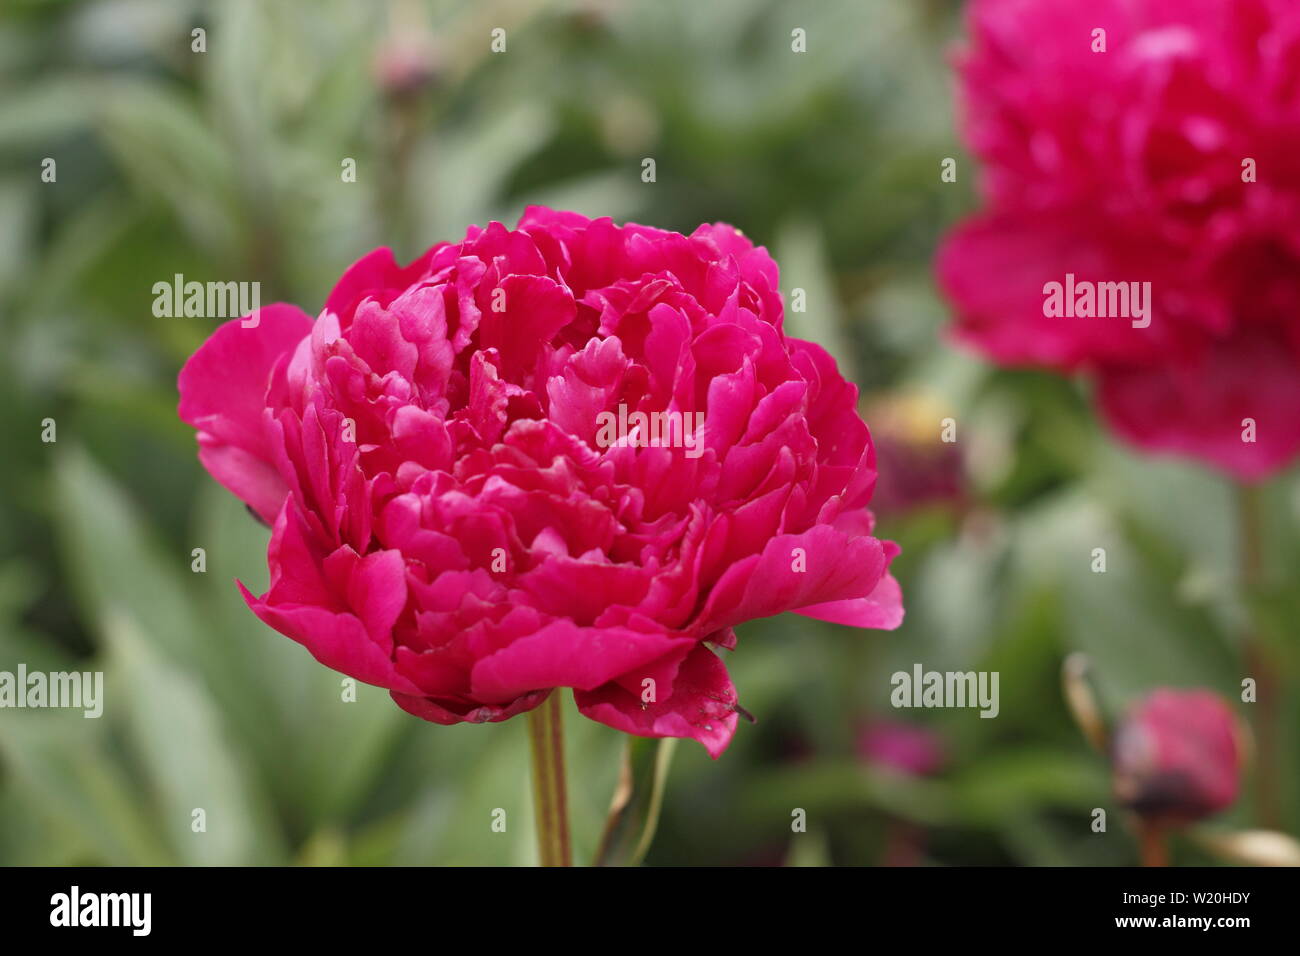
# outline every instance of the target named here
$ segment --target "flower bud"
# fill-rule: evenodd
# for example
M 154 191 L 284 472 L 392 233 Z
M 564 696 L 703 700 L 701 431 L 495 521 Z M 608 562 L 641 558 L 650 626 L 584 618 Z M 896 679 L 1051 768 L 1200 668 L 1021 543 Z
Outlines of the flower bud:
M 417 35 L 413 37 L 399 37 L 386 40 L 375 53 L 373 69 L 377 84 L 384 95 L 394 100 L 410 99 L 436 83 L 441 72 L 440 56 L 431 41 Z
M 1125 805 L 1149 821 L 1162 825 L 1184 825 L 1221 811 L 1233 803 L 1238 794 L 1242 752 L 1241 724 L 1225 701 L 1210 691 L 1158 689 L 1137 703 L 1117 729 L 1112 744 L 1112 768 L 1116 795 Z
M 947 411 L 938 400 L 925 393 L 904 392 L 880 396 L 865 403 L 865 414 L 871 422 L 879 473 L 873 499 L 879 514 L 897 516 L 926 506 L 961 505 L 965 487 L 961 452 L 956 442 L 943 440 L 941 427 Z

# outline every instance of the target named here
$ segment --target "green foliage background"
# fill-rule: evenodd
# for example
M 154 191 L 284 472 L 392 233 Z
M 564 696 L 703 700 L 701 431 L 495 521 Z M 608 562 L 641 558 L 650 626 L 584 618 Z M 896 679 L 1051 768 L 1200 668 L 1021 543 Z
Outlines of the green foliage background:
M 939 236 L 973 204 L 974 169 L 955 139 L 947 54 L 960 31 L 958 3 L 939 0 L 614 0 L 369 3 L 362 0 L 98 0 L 81 3 L 6 3 L 0 29 L 0 670 L 104 669 L 109 687 L 102 720 L 62 711 L 0 710 L 0 864 L 505 864 L 533 862 L 525 723 L 441 728 L 404 715 L 376 688 L 343 705 L 340 678 L 246 612 L 232 579 L 264 589 L 266 531 L 197 466 L 193 433 L 176 418 L 175 373 L 216 321 L 152 316 L 152 284 L 182 272 L 187 280 L 260 280 L 264 301 L 289 300 L 314 313 L 342 269 L 375 245 L 393 245 L 401 259 L 492 218 L 510 223 L 532 202 L 689 231 L 702 221 L 729 220 L 778 256 L 785 290 L 807 289 L 809 311 L 786 316 L 791 333 L 826 343 L 869 398 L 920 402 L 958 425 L 965 500 L 880 517 L 881 533 L 898 541 L 908 620 L 897 633 L 860 632 L 790 616 L 749 624 L 728 663 L 745 707 L 757 716 L 716 763 L 694 744 L 678 746 L 650 864 L 877 864 L 899 833 L 913 834 L 927 863 L 1111 865 L 1135 860 L 1100 758 L 1087 749 L 1061 701 L 1059 661 L 1074 648 L 1089 654 L 1108 714 L 1155 685 L 1208 685 L 1237 700 L 1246 601 L 1238 588 L 1233 488 L 1190 464 L 1137 459 L 1098 430 L 1080 386 L 1040 374 L 998 371 L 949 346 L 929 263 Z M 1265 489 L 1271 586 L 1251 598 L 1282 668 L 1284 826 L 1297 827 L 1295 636 L 1300 487 L 1294 470 Z M 617 772 L 623 739 L 568 707 L 570 785 L 579 860 L 591 856 Z M 919 662 L 931 669 L 1000 671 L 1001 716 L 981 721 L 974 711 L 892 711 L 888 675 Z M 873 716 L 927 725 L 944 738 L 949 760 L 941 775 L 915 780 L 864 765 L 853 749 L 859 727 Z M 429 68 L 415 89 L 395 93 L 376 78 L 411 57 Z M 1090 832 L 1092 807 L 1113 812 L 1107 834 Z M 507 29 L 507 53 L 489 52 L 491 28 Z M 1108 573 L 1090 572 L 1092 548 L 1108 549 Z M 807 810 L 809 833 L 790 833 L 794 807 Z M 957 158 L 958 183 L 941 183 L 939 164 Z M 808 53 L 791 53 L 792 28 L 807 30 Z M 190 573 L 193 547 L 206 548 L 207 573 Z M 39 181 L 44 157 L 57 159 L 57 183 Z M 1246 798 L 1221 823 L 1251 822 Z M 206 29 L 207 53 L 190 52 L 193 28 Z M 1191 844 L 1178 844 L 1179 862 L 1206 862 Z M 357 160 L 357 183 L 340 181 L 344 157 Z M 190 832 L 194 807 L 207 811 L 207 833 Z M 640 181 L 645 156 L 657 160 L 657 183 Z M 39 440 L 44 418 L 57 420 L 57 443 Z M 491 832 L 493 809 L 507 810 L 507 833 Z

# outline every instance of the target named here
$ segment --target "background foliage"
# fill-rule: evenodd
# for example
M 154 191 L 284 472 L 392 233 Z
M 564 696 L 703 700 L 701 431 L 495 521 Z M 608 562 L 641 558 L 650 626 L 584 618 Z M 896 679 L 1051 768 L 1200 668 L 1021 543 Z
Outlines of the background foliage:
M 0 711 L 0 863 L 525 863 L 533 860 L 524 723 L 440 728 L 404 715 L 376 688 L 343 705 L 339 677 L 247 613 L 232 579 L 264 589 L 266 531 L 197 466 L 193 433 L 176 418 L 175 373 L 216 322 L 152 316 L 152 285 L 159 280 L 260 280 L 264 302 L 285 299 L 314 312 L 345 265 L 375 245 L 394 245 L 401 259 L 492 218 L 510 223 L 532 202 L 690 231 L 701 221 L 729 220 L 777 254 L 785 290 L 807 289 L 809 311 L 786 316 L 790 332 L 826 343 L 861 387 L 872 428 L 920 460 L 898 459 L 892 510 L 878 509 L 882 533 L 899 541 L 908 619 L 897 633 L 858 632 L 789 615 L 748 625 L 728 662 L 745 707 L 758 717 L 715 764 L 694 744 L 678 746 L 650 863 L 879 864 L 902 840 L 921 861 L 948 864 L 1129 864 L 1136 854 L 1116 815 L 1107 835 L 1089 832 L 1090 808 L 1114 808 L 1103 762 L 1086 747 L 1062 703 L 1058 668 L 1067 650 L 1088 652 L 1109 714 L 1154 685 L 1207 685 L 1238 697 L 1237 635 L 1243 624 L 1231 491 L 1222 479 L 1185 464 L 1138 460 L 1098 431 L 1077 385 L 1029 372 L 999 372 L 949 346 L 928 264 L 940 234 L 972 205 L 975 173 L 955 137 L 947 54 L 960 29 L 958 3 L 939 0 L 618 0 L 371 3 L 340 0 L 99 0 L 81 3 L 7 3 L 0 19 L 0 669 L 104 669 L 109 689 L 102 720 L 62 711 Z M 567 727 L 578 858 L 590 856 L 614 785 L 622 739 L 569 709 Z M 983 721 L 972 711 L 892 711 L 889 674 L 919 662 L 929 669 L 1000 671 L 1001 716 Z M 911 778 L 862 761 L 854 740 L 872 717 L 923 724 L 942 738 L 948 759 L 939 775 Z M 1284 752 L 1296 753 L 1294 625 L 1300 610 L 1284 576 L 1258 602 L 1285 667 Z M 1296 578 L 1300 489 L 1294 471 L 1267 488 L 1269 565 Z M 956 487 L 924 507 L 906 500 L 914 469 L 949 476 Z M 1288 830 L 1298 823 L 1297 765 L 1279 764 Z M 937 453 L 941 418 L 959 422 L 958 460 Z M 507 28 L 507 53 L 489 52 L 489 30 Z M 958 183 L 940 182 L 940 160 L 958 158 Z M 809 833 L 791 835 L 793 807 L 808 811 Z M 1107 574 L 1089 571 L 1093 547 L 1108 549 Z M 809 52 L 791 53 L 791 28 L 807 30 Z M 57 159 L 57 183 L 40 183 L 42 158 Z M 193 807 L 207 810 L 208 833 L 189 831 Z M 43 418 L 57 419 L 58 443 L 39 441 Z M 193 547 L 207 549 L 207 573 L 190 572 Z M 207 30 L 207 53 L 190 52 L 192 28 Z M 657 183 L 639 180 L 645 156 L 657 159 Z M 357 160 L 357 183 L 340 181 L 344 157 Z M 506 834 L 489 830 L 496 807 L 508 811 Z M 1179 844 L 1179 861 L 1201 862 L 1196 848 Z M 1225 822 L 1250 820 L 1245 799 Z

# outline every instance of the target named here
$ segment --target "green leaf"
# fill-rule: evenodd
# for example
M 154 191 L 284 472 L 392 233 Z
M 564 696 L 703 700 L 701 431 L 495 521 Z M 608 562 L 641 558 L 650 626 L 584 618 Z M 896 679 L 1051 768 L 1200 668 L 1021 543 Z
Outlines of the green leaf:
M 825 867 L 833 865 L 832 862 L 828 837 L 824 830 L 815 828 L 803 833 L 792 834 L 789 850 L 784 865 L 791 867 Z
M 390 862 L 394 865 L 467 865 L 471 866 L 534 865 L 537 861 L 526 727 L 520 719 L 497 724 L 446 727 L 424 724 L 415 736 L 421 758 L 414 768 L 424 787 L 412 806 Z M 498 820 L 505 824 L 505 830 L 492 828 Z
M 953 801 L 961 821 L 973 826 L 995 826 L 1008 819 L 1017 820 L 1029 808 L 1056 807 L 1080 812 L 1105 803 L 1109 798 L 1107 772 L 1102 760 L 1089 752 L 1064 753 L 1059 748 L 1038 746 L 990 754 L 952 778 Z
M 184 861 L 199 863 L 269 862 L 277 852 L 278 837 L 269 825 L 255 783 L 235 754 L 204 679 L 211 681 L 234 675 L 224 643 L 196 612 L 178 567 L 189 571 L 189 551 L 166 561 L 129 501 L 82 450 L 75 448 L 60 455 L 55 466 L 58 523 L 65 563 L 76 586 L 82 616 L 107 646 L 113 691 L 105 705 L 113 718 L 125 713 L 164 814 L 163 829 Z M 208 834 L 191 833 L 191 811 L 202 807 L 210 817 Z
M 173 864 L 177 861 L 148 815 L 149 800 L 124 773 L 119 763 L 108 755 L 104 740 L 106 729 L 104 718 L 86 719 L 80 711 L 7 711 L 0 723 L 0 754 L 25 810 L 60 831 L 75 836 L 91 855 L 89 863 L 124 866 Z M 43 856 L 39 862 L 48 866 L 53 860 Z
M 593 859 L 593 865 L 602 866 L 624 865 L 636 866 L 643 860 L 655 833 L 662 805 L 663 793 L 677 740 L 673 738 L 653 739 L 629 736 L 625 740 L 619 782 L 614 794 L 601 842 Z
M 126 612 L 109 611 L 103 624 L 115 662 L 120 669 L 122 703 L 113 705 L 126 707 L 133 738 L 159 799 L 162 818 L 159 822 L 182 861 L 191 865 L 247 865 L 277 862 L 282 849 L 269 823 L 267 808 L 254 797 L 251 777 L 232 753 L 217 711 L 200 682 L 156 653 Z M 202 811 L 204 828 L 196 832 L 198 811 Z
M 180 568 L 188 572 L 190 557 L 187 551 L 166 558 L 131 503 L 79 446 L 58 454 L 54 468 L 56 497 L 55 520 L 63 561 L 83 618 L 92 630 L 102 622 L 109 607 L 129 607 L 151 640 L 176 662 L 213 658 L 220 650 L 209 641 L 182 583 Z
M 24 90 L 7 89 L 0 101 L 0 145 L 7 151 L 47 148 L 51 142 L 78 132 L 89 120 L 90 93 L 94 90 L 92 81 L 87 78 L 63 76 L 33 85 Z
M 791 812 L 796 809 L 805 809 L 811 824 L 830 816 L 849 815 L 868 809 L 881 810 L 903 819 L 927 825 L 941 825 L 951 820 L 957 808 L 953 806 L 950 789 L 946 783 L 868 769 L 850 760 L 817 759 L 798 764 L 754 773 L 748 782 L 737 810 L 749 825 L 757 828 L 769 838 L 790 834 Z
M 233 261 L 242 224 L 232 211 L 237 209 L 232 151 L 226 148 L 218 135 L 205 123 L 194 106 L 166 88 L 132 80 L 116 80 L 108 83 L 98 120 L 101 135 L 125 173 L 143 193 L 160 196 L 197 245 Z
M 795 220 L 786 225 L 781 231 L 776 244 L 775 254 L 781 268 L 781 284 L 786 303 L 785 328 L 789 335 L 816 343 L 832 354 L 846 380 L 855 381 L 853 354 L 843 335 L 843 316 L 839 297 L 826 256 L 823 238 L 812 223 L 805 220 Z M 801 289 L 805 297 L 803 312 L 792 309 L 793 289 Z

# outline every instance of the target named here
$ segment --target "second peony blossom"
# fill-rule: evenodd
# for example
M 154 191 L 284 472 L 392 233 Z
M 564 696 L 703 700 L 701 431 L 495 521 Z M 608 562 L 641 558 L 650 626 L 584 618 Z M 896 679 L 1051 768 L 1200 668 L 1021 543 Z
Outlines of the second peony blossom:
M 936 262 L 940 281 L 956 310 L 958 336 L 1000 364 L 1037 366 L 1091 378 L 1100 412 L 1113 431 L 1144 450 L 1190 456 L 1244 481 L 1266 480 L 1300 456 L 1300 72 L 1300 5 L 1291 0 L 973 0 L 967 8 L 971 39 L 958 62 L 966 142 L 983 164 L 984 208 L 949 235 Z
M 555 688 L 571 688 L 584 715 L 631 734 L 696 738 L 716 757 L 727 747 L 737 724 L 737 696 L 718 652 L 736 647 L 735 625 L 786 611 L 863 628 L 896 628 L 902 619 L 900 591 L 887 569 L 897 548 L 873 536 L 874 451 L 867 428 L 855 411 L 857 394 L 822 348 L 784 335 L 776 264 L 729 225 L 704 225 L 690 236 L 533 207 L 512 231 L 498 223 L 470 230 L 463 242 L 439 244 L 404 268 L 383 248 L 360 259 L 341 277 L 317 320 L 286 304 L 263 307 L 255 325 L 235 320 L 219 327 L 179 373 L 180 417 L 198 430 L 200 459 L 212 475 L 273 527 L 269 548 L 270 590 L 259 598 L 240 586 L 251 609 L 270 626 L 304 645 L 322 664 L 388 690 L 402 709 L 436 723 L 499 721 L 532 709 Z

